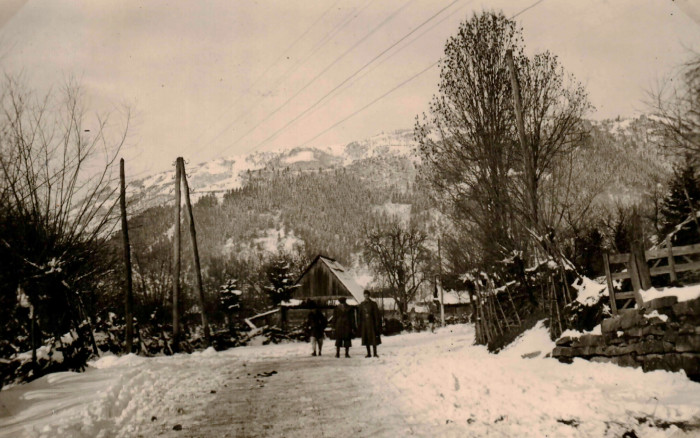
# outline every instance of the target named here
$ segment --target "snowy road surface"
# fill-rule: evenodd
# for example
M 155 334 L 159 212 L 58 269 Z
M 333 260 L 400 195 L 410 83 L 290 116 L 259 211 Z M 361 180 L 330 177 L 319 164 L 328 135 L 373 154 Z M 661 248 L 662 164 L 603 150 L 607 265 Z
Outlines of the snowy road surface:
M 637 437 L 700 436 L 700 384 L 691 382 L 682 374 L 657 371 L 649 373 L 579 360 L 568 366 L 545 358 L 523 359 L 521 354 L 552 348 L 541 327 L 529 332 L 522 340 L 500 355 L 489 355 L 483 347 L 473 346 L 472 326 L 452 326 L 436 334 L 424 333 L 385 338 L 378 359 L 365 359 L 362 348 L 353 347 L 350 359 L 332 357 L 330 347 L 323 357 L 310 357 L 308 343 L 245 347 L 218 353 L 211 350 L 191 355 L 154 358 L 106 356 L 84 373 L 59 373 L 0 392 L 0 437 L 30 436 L 35 437 L 199 437 L 236 436 L 335 437 L 405 436 L 574 437 L 618 437 L 631 430 Z

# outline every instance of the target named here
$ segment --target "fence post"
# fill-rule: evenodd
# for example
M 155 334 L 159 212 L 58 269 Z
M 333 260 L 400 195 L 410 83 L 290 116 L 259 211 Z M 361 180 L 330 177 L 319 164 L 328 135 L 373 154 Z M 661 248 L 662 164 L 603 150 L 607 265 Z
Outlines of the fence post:
M 603 255 L 603 259 L 605 271 L 608 290 L 609 294 L 611 311 L 613 315 L 617 315 L 618 313 L 617 305 L 616 300 L 612 279 L 609 263 L 609 257 L 606 251 Z
M 635 209 L 631 218 L 631 223 L 629 228 L 630 248 L 630 253 L 628 267 L 633 287 L 633 291 L 637 305 L 641 308 L 643 301 L 640 290 L 648 290 L 651 286 L 650 270 L 647 264 L 644 250 L 643 233 L 640 216 Z
M 675 268 L 675 262 L 673 253 L 673 249 L 671 241 L 670 236 L 667 236 L 666 239 L 667 255 L 670 272 L 670 279 L 672 283 L 677 283 L 677 274 Z

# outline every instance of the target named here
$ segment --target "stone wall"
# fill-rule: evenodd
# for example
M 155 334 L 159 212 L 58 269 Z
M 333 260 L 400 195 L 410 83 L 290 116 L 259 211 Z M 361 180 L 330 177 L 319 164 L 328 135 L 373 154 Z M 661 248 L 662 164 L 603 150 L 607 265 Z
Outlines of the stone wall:
M 601 325 L 601 335 L 583 335 L 577 338 L 571 337 L 563 337 L 557 341 L 551 356 L 565 363 L 571 363 L 575 357 L 587 359 L 596 362 L 610 362 L 621 366 L 640 367 L 646 372 L 660 369 L 672 371 L 684 370 L 692 380 L 700 381 L 700 298 L 679 303 L 675 295 L 652 300 L 644 304 L 643 308 L 621 310 L 620 315 L 604 320 Z

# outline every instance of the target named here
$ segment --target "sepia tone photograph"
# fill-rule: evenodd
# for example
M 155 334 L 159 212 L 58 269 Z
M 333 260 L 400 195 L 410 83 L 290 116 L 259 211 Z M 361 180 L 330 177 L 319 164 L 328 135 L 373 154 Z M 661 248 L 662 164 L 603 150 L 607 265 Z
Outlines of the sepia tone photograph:
M 119 0 L 0 0 L 0 438 L 401 437 L 513 437 L 700 438 L 700 0 Z

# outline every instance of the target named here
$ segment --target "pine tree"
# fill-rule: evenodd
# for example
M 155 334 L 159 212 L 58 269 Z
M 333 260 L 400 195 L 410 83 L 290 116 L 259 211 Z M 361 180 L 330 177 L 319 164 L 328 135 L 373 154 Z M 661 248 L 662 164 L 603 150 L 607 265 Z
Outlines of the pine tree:
M 236 334 L 235 333 L 234 317 L 233 316 L 236 311 L 240 310 L 240 298 L 242 294 L 242 291 L 238 289 L 238 283 L 236 279 L 229 279 L 226 284 L 222 285 L 219 292 L 219 301 L 226 315 L 227 324 L 232 335 Z
M 697 174 L 695 166 L 690 156 L 686 155 L 684 160 L 675 167 L 672 178 L 669 184 L 669 192 L 661 203 L 660 211 L 663 218 L 664 232 L 669 233 L 675 230 L 677 226 L 690 218 L 693 210 L 697 213 L 700 209 L 700 179 Z M 696 242 L 699 237 L 695 221 L 689 221 L 675 233 L 674 245 L 681 245 Z
M 266 269 L 266 275 L 269 283 L 265 288 L 274 307 L 279 305 L 282 301 L 290 301 L 292 293 L 296 287 L 290 263 L 284 256 L 278 256 L 269 263 Z

